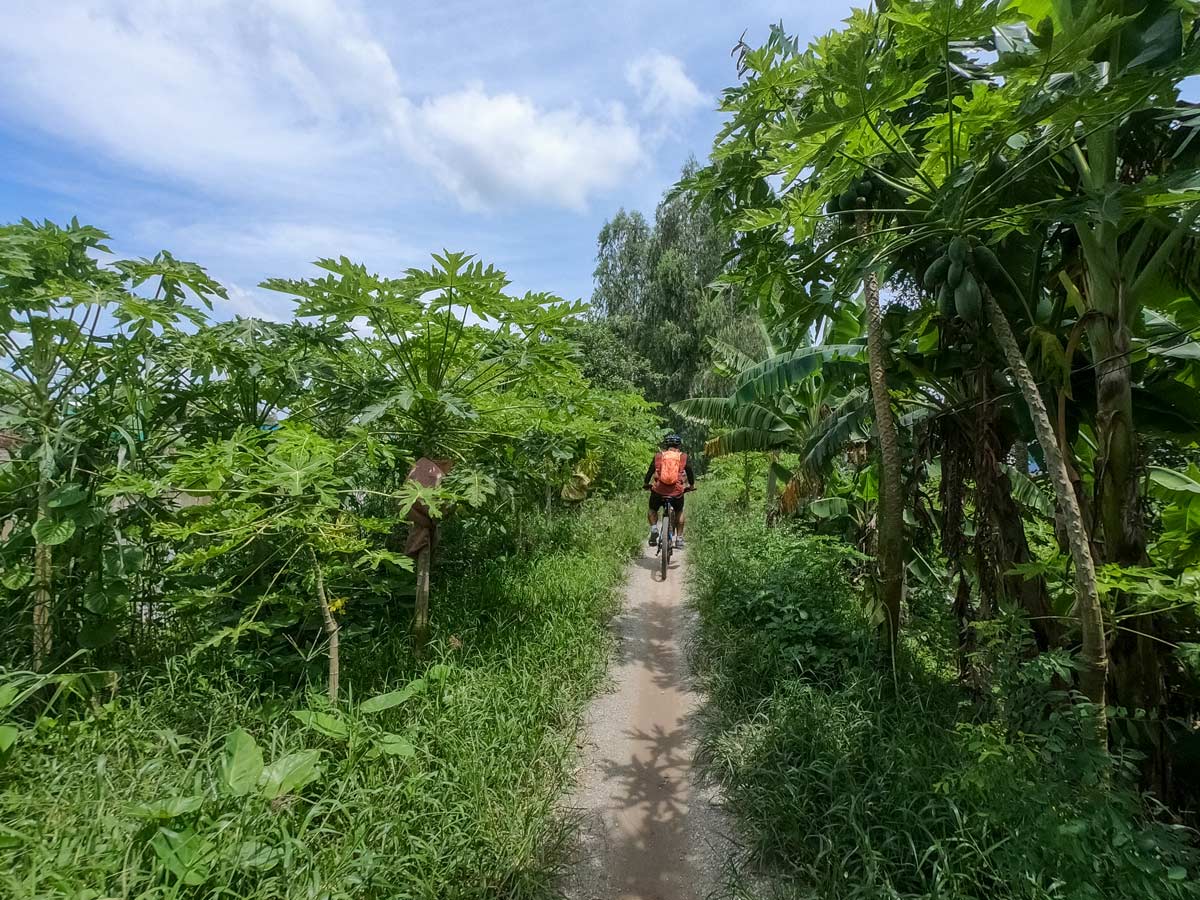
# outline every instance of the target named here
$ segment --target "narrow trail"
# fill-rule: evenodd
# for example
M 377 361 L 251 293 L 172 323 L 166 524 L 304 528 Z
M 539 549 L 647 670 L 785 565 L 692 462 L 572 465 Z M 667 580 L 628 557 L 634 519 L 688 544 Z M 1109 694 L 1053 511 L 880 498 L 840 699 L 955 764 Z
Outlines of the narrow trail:
M 683 602 L 686 552 L 675 554 L 667 582 L 658 581 L 658 560 L 651 549 L 632 565 L 623 608 L 612 622 L 617 644 L 610 671 L 613 691 L 596 696 L 589 708 L 577 789 L 570 802 L 582 819 L 580 838 L 562 889 L 569 900 L 692 900 L 711 896 L 721 884 L 721 870 L 730 850 L 724 825 L 712 791 L 697 784 L 693 761 L 696 734 L 694 716 L 700 699 L 690 683 L 686 652 L 694 627 L 694 614 Z

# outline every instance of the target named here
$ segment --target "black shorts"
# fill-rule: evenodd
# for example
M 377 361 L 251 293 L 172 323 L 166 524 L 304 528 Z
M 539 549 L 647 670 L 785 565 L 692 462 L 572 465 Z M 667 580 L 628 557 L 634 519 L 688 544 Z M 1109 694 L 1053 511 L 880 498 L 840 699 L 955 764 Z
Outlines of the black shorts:
M 650 491 L 649 508 L 651 512 L 658 512 L 662 507 L 667 498 L 652 491 Z M 675 510 L 681 512 L 684 507 L 684 495 L 682 495 L 672 498 L 671 497 Z

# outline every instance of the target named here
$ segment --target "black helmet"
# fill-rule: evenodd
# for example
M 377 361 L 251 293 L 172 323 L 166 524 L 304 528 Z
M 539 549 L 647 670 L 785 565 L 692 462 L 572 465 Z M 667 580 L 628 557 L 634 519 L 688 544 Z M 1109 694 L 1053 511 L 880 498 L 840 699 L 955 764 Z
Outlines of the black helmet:
M 682 446 L 682 438 L 677 434 L 668 434 L 663 441 L 663 445 L 669 447 L 673 447 L 677 448 Z

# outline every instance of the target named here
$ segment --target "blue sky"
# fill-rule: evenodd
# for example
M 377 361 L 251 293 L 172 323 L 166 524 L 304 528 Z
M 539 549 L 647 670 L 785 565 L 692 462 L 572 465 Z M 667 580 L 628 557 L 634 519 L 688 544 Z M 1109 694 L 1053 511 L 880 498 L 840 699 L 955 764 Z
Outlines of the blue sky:
M 303 274 L 314 257 L 344 254 L 387 274 L 428 262 L 428 252 L 445 248 L 476 253 L 509 272 L 516 290 L 547 290 L 572 299 L 590 295 L 596 233 L 603 221 L 621 206 L 650 211 L 689 153 L 704 159 L 718 126 L 717 97 L 736 78 L 730 50 L 744 30 L 755 43 L 778 21 L 805 38 L 832 28 L 850 5 L 807 2 L 641 2 L 618 0 L 609 3 L 328 0 L 6 0 L 0 9 L 0 220 L 79 217 L 110 232 L 119 256 L 150 255 L 161 247 L 205 265 L 231 292 L 217 313 L 288 317 L 288 302 L 255 287 L 266 276 Z

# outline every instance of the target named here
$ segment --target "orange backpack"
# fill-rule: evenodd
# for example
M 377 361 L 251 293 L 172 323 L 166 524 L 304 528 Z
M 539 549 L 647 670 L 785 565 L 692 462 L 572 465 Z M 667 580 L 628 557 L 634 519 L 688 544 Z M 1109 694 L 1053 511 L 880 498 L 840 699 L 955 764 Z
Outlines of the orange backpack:
M 685 464 L 683 452 L 673 449 L 661 453 L 657 476 L 658 484 L 669 487 L 673 487 L 679 484 Z

